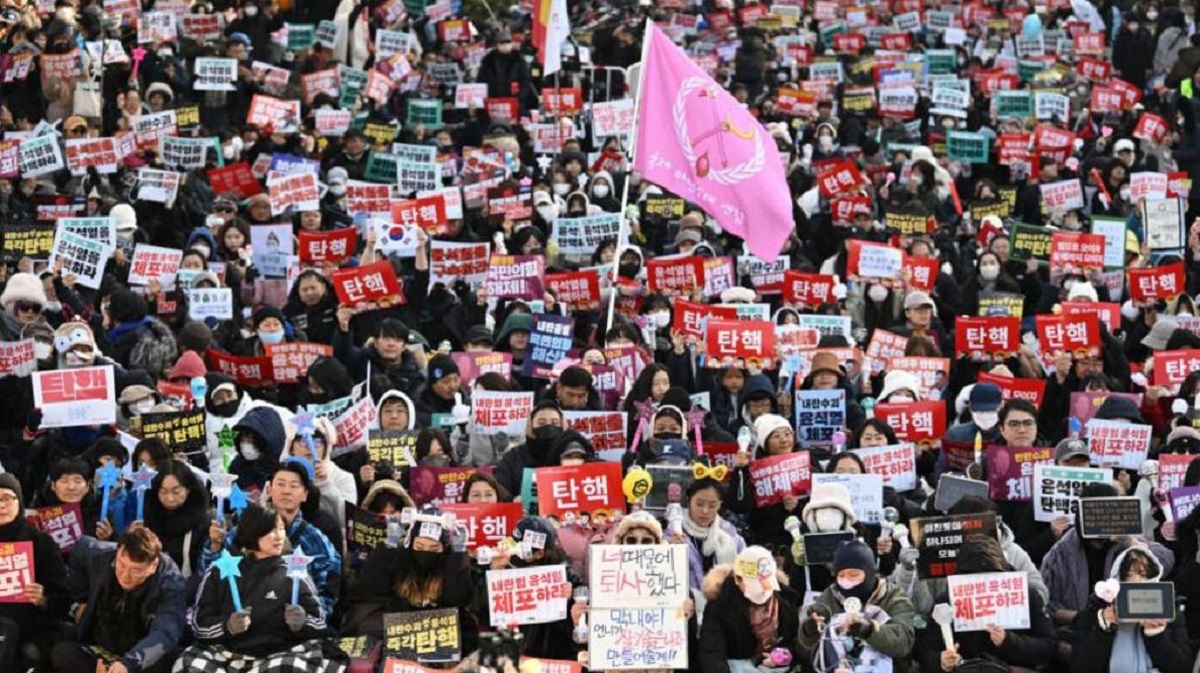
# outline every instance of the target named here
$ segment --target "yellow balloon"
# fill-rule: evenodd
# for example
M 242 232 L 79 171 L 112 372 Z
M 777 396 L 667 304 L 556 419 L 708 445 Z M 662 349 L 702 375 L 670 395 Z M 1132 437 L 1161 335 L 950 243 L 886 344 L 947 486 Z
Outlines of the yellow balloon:
M 653 480 L 649 473 L 639 466 L 634 466 L 629 471 L 623 480 L 623 491 L 628 501 L 633 502 L 641 500 L 651 491 L 653 484 Z

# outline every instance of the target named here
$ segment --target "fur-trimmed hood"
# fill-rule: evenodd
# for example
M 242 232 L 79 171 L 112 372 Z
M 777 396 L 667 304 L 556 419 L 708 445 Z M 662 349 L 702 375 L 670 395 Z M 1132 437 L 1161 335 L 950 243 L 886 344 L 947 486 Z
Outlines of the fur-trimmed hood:
M 400 498 L 409 507 L 415 507 L 415 504 L 410 495 L 399 482 L 391 479 L 381 479 L 373 483 L 362 501 L 362 508 L 369 510 L 376 497 L 381 493 L 388 492 Z
M 722 586 L 733 570 L 733 564 L 717 564 L 704 577 L 701 589 L 705 598 L 712 602 L 719 594 Z M 776 569 L 776 576 L 781 588 L 789 586 L 790 584 L 788 577 L 783 571 Z

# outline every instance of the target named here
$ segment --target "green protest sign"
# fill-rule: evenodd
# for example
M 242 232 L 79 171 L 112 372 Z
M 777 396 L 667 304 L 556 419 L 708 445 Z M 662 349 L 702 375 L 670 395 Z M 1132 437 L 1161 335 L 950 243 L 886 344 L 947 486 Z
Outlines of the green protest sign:
M 1031 92 L 1027 90 L 1007 90 L 994 92 L 994 98 L 996 109 L 996 118 L 1028 118 L 1034 116 L 1034 105 Z
M 316 30 L 314 24 L 296 24 L 288 23 L 286 26 L 288 31 L 287 36 L 287 49 L 295 51 L 310 49 L 315 42 L 316 34 Z
M 407 124 L 410 129 L 421 123 L 428 129 L 435 130 L 442 128 L 442 101 L 434 99 L 419 99 L 409 98 L 407 109 Z
M 926 54 L 930 74 L 943 74 L 956 72 L 957 66 L 957 57 L 954 50 L 928 50 Z
M 397 165 L 395 156 L 389 153 L 370 151 L 364 176 L 366 180 L 379 183 L 394 183 L 397 178 Z
M 947 140 L 947 154 L 951 160 L 966 162 L 972 164 L 988 164 L 990 144 L 989 138 L 982 133 L 961 131 L 950 131 Z

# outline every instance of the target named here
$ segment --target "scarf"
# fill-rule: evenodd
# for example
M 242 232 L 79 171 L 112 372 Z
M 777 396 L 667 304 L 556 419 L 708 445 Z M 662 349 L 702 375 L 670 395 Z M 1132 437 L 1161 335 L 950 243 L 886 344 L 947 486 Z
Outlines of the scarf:
M 1115 633 L 1110 657 L 1109 670 L 1125 673 L 1150 673 L 1152 666 L 1141 631 L 1141 626 L 1137 624 L 1119 624 Z
M 755 635 L 758 646 L 755 658 L 756 663 L 762 661 L 774 647 L 777 639 L 779 602 L 778 597 L 773 595 L 764 605 L 756 605 L 748 601 L 749 607 L 749 618 L 751 629 Z
M 149 316 L 145 316 L 140 320 L 132 322 L 125 322 L 108 331 L 106 335 L 110 343 L 115 343 L 128 333 L 135 331 L 139 328 L 152 322 L 154 320 Z
M 715 563 L 722 564 L 734 564 L 737 552 L 733 539 L 722 527 L 723 521 L 718 515 L 709 527 L 701 527 L 692 520 L 689 513 L 685 510 L 682 526 L 685 533 L 694 539 L 702 541 L 701 552 L 704 557 L 715 557 Z

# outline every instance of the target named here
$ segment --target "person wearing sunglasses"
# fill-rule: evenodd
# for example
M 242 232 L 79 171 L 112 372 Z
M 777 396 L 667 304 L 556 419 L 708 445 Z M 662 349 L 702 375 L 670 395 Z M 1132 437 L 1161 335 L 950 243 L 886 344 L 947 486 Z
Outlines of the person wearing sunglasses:
M 47 299 L 42 282 L 37 276 L 31 273 L 16 273 L 10 277 L 0 296 L 0 306 L 3 306 L 3 313 L 0 322 L 0 341 L 18 341 L 23 328 L 35 322 L 45 322 L 42 312 L 47 303 Z

